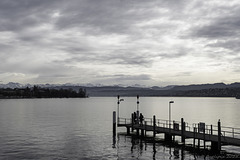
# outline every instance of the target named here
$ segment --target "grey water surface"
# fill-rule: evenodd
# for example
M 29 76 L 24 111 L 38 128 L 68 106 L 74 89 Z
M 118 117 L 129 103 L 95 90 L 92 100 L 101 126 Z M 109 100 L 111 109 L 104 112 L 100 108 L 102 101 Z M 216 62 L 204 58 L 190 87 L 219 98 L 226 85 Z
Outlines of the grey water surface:
M 155 144 L 131 137 L 119 134 L 114 138 L 112 134 L 112 112 L 117 110 L 117 97 L 90 97 L 92 98 L 60 99 L 0 99 L 0 159 L 59 159 L 155 159 L 213 159 L 217 157 L 206 155 L 195 155 L 180 148 L 169 147 L 161 144 Z M 240 114 L 239 110 L 240 104 L 240 100 L 232 98 L 208 98 L 166 97 L 140 97 L 139 111 L 146 117 L 151 118 L 154 114 L 158 118 L 168 120 L 169 100 L 175 101 L 171 106 L 171 119 L 179 121 L 182 117 L 188 124 L 202 122 L 216 125 L 220 118 L 222 125 L 233 127 L 240 128 Z M 135 97 L 122 97 L 125 99 L 121 103 L 119 108 L 120 112 L 120 117 L 130 118 L 132 112 L 136 111 L 137 105 Z M 236 152 L 240 153 L 239 147 L 227 146 L 222 149 L 232 152 Z M 127 132 L 125 128 L 118 128 L 119 133 Z

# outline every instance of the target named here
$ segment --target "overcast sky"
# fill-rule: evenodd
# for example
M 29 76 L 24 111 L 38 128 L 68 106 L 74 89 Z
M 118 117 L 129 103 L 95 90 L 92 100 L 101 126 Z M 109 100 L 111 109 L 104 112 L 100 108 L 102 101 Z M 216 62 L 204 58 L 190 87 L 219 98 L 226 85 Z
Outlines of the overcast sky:
M 162 86 L 177 84 L 194 84 L 223 82 L 230 83 L 240 81 L 240 0 L 158 0 L 154 1 L 150 0 L 0 0 L 0 83 L 16 82 L 36 84 L 43 83 L 87 83 L 111 85 L 116 84 L 124 84 L 128 85 L 137 84 L 151 86 L 155 85 Z

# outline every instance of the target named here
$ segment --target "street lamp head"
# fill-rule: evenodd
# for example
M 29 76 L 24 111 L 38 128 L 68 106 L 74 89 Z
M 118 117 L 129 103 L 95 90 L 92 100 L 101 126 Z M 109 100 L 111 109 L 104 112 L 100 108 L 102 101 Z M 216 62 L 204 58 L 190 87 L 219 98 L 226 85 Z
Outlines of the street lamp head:
M 169 101 L 169 103 L 174 103 L 174 101 Z

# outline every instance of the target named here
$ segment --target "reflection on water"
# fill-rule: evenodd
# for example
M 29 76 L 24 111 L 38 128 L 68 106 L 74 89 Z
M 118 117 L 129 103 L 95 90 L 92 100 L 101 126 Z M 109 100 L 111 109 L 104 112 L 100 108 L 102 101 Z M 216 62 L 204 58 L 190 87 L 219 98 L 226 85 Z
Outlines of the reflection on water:
M 61 159 L 97 159 L 164 159 L 182 159 L 186 160 L 191 159 L 213 159 L 213 157 L 196 154 L 190 152 L 179 147 L 168 145 L 161 143 L 119 134 L 112 136 L 112 112 L 117 109 L 116 97 L 96 97 L 84 99 L 18 99 L 0 100 L 0 159 Z M 239 110 L 240 102 L 234 99 L 226 98 L 221 99 L 213 98 L 174 98 L 175 103 L 172 107 L 172 118 L 179 121 L 183 116 L 188 123 L 198 122 L 202 120 L 209 124 L 213 124 L 219 119 L 227 126 L 239 127 L 239 118 L 240 114 Z M 151 117 L 154 113 L 157 118 L 168 119 L 168 97 L 140 97 L 140 104 L 139 108 L 145 117 Z M 120 116 L 125 117 L 130 117 L 130 114 L 136 110 L 136 97 L 126 97 L 124 102 L 120 105 Z M 122 132 L 126 132 L 126 128 L 118 128 L 118 133 Z M 225 148 L 233 151 L 232 147 Z M 240 151 L 237 147 L 234 151 Z
M 215 154 L 208 151 L 202 150 L 194 149 L 190 147 L 185 147 L 180 145 L 176 145 L 175 143 L 170 144 L 160 140 L 154 140 L 150 137 L 141 139 L 143 138 L 138 137 L 135 135 L 127 135 L 124 133 L 120 133 L 116 136 L 113 136 L 113 143 L 112 147 L 117 150 L 117 155 L 118 159 L 151 159 L 155 160 L 159 159 L 163 160 L 167 159 L 174 160 L 176 159 L 181 160 L 190 160 L 194 159 L 201 160 L 229 159 L 240 159 L 240 155 L 238 154 L 231 153 L 225 152 L 224 151 L 220 154 Z
M 113 148 L 117 149 L 119 159 L 125 159 L 131 157 L 130 159 L 154 159 L 152 160 L 161 159 L 178 159 L 180 160 L 197 159 L 211 160 L 215 158 L 214 157 L 206 154 L 201 154 L 198 152 L 191 152 L 186 150 L 183 146 L 179 146 L 167 144 L 161 141 L 156 141 L 150 138 L 146 139 L 139 138 L 134 135 L 128 136 L 122 133 L 121 133 L 116 136 L 113 137 Z

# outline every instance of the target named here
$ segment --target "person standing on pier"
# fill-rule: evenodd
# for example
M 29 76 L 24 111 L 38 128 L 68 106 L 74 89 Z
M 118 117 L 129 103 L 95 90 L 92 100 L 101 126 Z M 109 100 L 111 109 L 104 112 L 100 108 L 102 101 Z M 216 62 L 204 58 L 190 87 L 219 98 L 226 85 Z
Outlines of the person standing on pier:
M 137 115 L 135 111 L 133 114 L 134 124 L 136 124 L 137 120 Z

